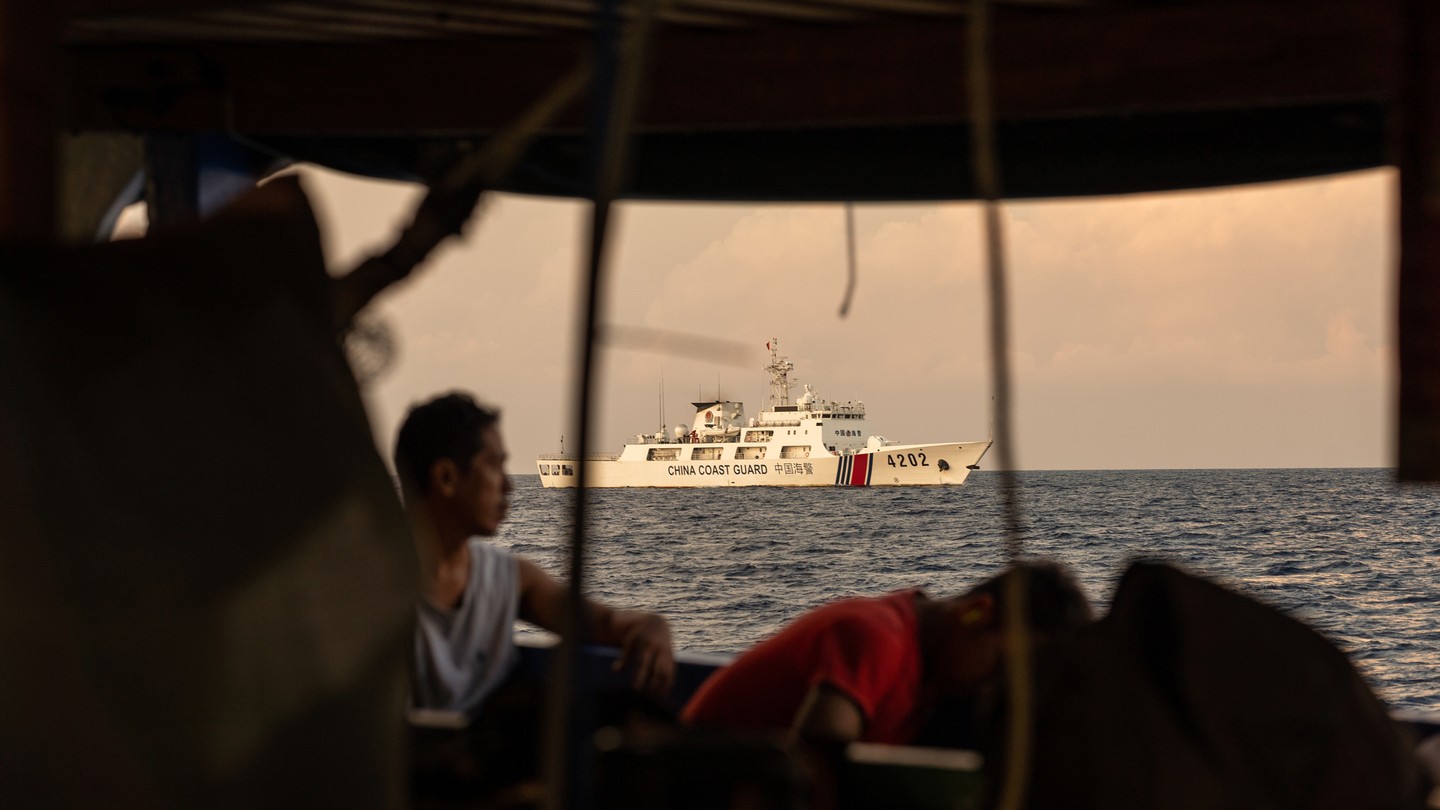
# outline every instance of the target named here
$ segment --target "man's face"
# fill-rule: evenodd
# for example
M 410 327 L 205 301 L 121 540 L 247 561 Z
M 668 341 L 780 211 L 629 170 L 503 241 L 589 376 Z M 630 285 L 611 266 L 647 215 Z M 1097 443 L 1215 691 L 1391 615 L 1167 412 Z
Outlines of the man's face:
M 512 488 L 510 480 L 504 471 L 508 455 L 498 429 L 493 426 L 481 431 L 482 448 L 461 471 L 458 496 L 473 525 L 472 530 L 475 534 L 490 536 L 495 535 L 508 510 L 508 496 Z
M 1002 655 L 1001 637 L 999 632 L 975 633 L 963 641 L 955 639 L 943 649 L 937 662 L 936 684 L 941 694 L 953 697 L 973 697 L 998 673 Z
M 955 598 L 946 602 L 947 627 L 929 665 L 934 668 L 931 677 L 939 693 L 953 697 L 971 697 L 980 691 L 997 673 L 1002 657 L 1002 635 L 992 596 L 983 595 Z

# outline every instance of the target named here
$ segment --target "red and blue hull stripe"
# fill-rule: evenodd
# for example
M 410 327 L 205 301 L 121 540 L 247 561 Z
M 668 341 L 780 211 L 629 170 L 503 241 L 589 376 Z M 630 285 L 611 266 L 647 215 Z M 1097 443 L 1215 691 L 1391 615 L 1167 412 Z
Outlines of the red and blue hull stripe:
M 835 482 L 835 486 L 870 486 L 870 477 L 873 472 L 872 455 L 866 455 L 856 455 L 842 456 L 839 463 Z

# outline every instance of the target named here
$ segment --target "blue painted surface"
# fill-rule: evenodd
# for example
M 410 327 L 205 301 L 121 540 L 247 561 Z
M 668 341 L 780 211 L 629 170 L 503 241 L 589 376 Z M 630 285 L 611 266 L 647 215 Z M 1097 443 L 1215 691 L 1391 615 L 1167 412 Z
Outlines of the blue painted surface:
M 614 666 L 619 656 L 619 650 L 613 647 L 586 644 L 581 647 L 581 678 L 591 689 L 624 688 L 630 685 L 631 674 L 626 671 L 616 671 Z M 688 654 L 682 652 L 676 654 L 676 672 L 675 683 L 668 697 L 669 706 L 679 711 L 707 677 L 727 661 L 723 657 Z M 538 677 L 546 677 L 553 651 L 552 644 L 522 637 L 516 641 L 520 652 L 519 667 L 524 673 Z

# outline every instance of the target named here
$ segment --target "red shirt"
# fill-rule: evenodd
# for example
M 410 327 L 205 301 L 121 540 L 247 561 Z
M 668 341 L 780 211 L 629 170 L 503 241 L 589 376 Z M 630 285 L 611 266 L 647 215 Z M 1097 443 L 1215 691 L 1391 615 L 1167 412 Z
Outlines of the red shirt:
M 860 709 L 865 721 L 863 741 L 900 744 L 909 742 L 918 729 L 922 666 L 915 602 L 917 590 L 903 590 L 872 598 L 852 598 L 824 605 L 796 619 L 778 633 L 747 651 L 706 680 L 683 710 L 683 721 L 700 726 L 760 729 L 790 728 L 805 696 L 815 687 L 825 683 L 851 698 Z

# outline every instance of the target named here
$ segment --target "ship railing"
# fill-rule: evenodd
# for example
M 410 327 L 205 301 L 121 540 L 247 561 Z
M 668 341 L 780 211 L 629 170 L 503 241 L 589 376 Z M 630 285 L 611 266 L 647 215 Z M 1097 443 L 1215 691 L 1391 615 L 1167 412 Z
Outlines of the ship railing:
M 540 454 L 537 459 L 543 461 L 576 461 L 576 456 L 571 453 L 551 453 L 549 454 Z M 612 461 L 620 459 L 620 453 L 600 453 L 587 453 L 584 458 L 588 461 Z

